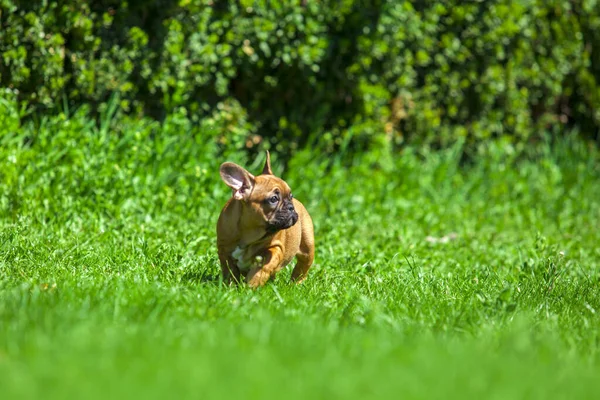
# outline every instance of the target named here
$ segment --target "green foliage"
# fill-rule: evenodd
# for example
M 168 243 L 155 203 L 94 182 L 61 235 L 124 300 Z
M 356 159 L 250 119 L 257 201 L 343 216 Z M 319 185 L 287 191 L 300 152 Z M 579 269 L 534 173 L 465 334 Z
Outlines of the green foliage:
M 183 106 L 197 120 L 216 112 L 232 113 L 233 128 L 243 131 L 250 147 L 261 141 L 250 139 L 256 134 L 272 139 L 282 151 L 305 144 L 308 136 L 318 137 L 330 151 L 347 142 L 359 149 L 371 147 L 394 147 L 407 141 L 446 146 L 463 137 L 467 146 L 500 136 L 519 145 L 546 132 L 561 134 L 574 127 L 594 138 L 600 125 L 600 63 L 598 29 L 600 14 L 595 0 L 545 2 L 501 0 L 476 2 L 448 1 L 292 1 L 160 0 L 127 2 L 71 0 L 65 2 L 1 0 L 0 83 L 15 92 L 30 112 L 59 106 L 89 104 L 100 111 L 114 91 L 120 94 L 122 108 L 161 119 Z
M 288 285 L 289 269 L 259 291 L 220 285 L 215 243 L 215 220 L 230 191 L 220 180 L 217 166 L 227 158 L 259 171 L 263 159 L 248 160 L 235 142 L 223 144 L 218 114 L 197 126 L 181 111 L 160 122 L 123 115 L 115 105 L 106 108 L 98 126 L 83 109 L 70 116 L 46 117 L 37 124 L 24 121 L 15 101 L 0 101 L 0 398 L 130 397 L 203 397 L 290 398 L 370 397 L 447 398 L 589 398 L 598 392 L 600 311 L 599 282 L 600 167 L 598 151 L 571 137 L 539 147 L 524 160 L 497 142 L 486 145 L 470 166 L 458 166 L 465 147 L 461 142 L 444 151 L 426 153 L 409 146 L 383 164 L 376 152 L 356 155 L 348 168 L 341 167 L 345 154 L 328 156 L 316 148 L 298 150 L 284 171 L 279 153 L 273 153 L 273 165 L 311 212 L 316 227 L 316 263 L 304 285 Z

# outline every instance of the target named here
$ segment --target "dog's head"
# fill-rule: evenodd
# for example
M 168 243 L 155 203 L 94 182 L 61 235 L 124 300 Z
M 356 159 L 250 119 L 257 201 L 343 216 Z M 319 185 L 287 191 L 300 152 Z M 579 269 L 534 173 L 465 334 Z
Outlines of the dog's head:
M 272 173 L 270 162 L 270 155 L 267 150 L 266 161 L 261 175 L 255 176 L 237 164 L 229 162 L 223 163 L 220 168 L 221 179 L 233 190 L 233 199 L 240 201 L 244 204 L 244 213 L 255 222 L 264 224 L 265 230 L 269 233 L 274 233 L 280 230 L 289 228 L 297 222 L 298 216 L 293 205 L 291 189 L 286 182 Z

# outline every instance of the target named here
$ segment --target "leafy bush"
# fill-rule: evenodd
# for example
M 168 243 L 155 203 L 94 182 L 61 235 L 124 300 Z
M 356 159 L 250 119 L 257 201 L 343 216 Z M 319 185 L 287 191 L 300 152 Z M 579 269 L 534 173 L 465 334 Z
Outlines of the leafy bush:
M 600 12 L 595 0 L 557 0 L 549 2 L 500 0 L 482 2 L 381 0 L 308 1 L 132 0 L 127 2 L 72 0 L 62 2 L 1 0 L 0 84 L 14 91 L 30 112 L 45 113 L 57 107 L 88 105 L 101 112 L 113 92 L 119 92 L 122 107 L 132 113 L 162 119 L 184 107 L 196 122 L 211 114 L 227 121 L 225 133 L 232 129 L 245 138 L 239 142 L 253 148 L 267 136 L 282 151 L 305 145 L 312 134 L 330 151 L 348 145 L 361 149 L 375 146 L 389 148 L 410 141 L 443 147 L 462 137 L 471 145 L 496 137 L 519 145 L 548 131 L 559 135 L 572 128 L 596 136 L 600 125 L 600 60 L 598 28 Z

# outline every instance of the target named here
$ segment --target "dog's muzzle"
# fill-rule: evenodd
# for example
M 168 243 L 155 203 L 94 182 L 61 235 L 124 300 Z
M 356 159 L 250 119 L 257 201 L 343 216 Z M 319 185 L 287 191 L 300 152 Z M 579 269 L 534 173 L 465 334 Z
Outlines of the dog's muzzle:
M 267 227 L 267 231 L 272 232 L 276 232 L 280 230 L 286 229 L 291 227 L 297 223 L 299 217 L 291 201 L 286 201 L 282 206 L 276 213 L 272 219 L 268 222 Z

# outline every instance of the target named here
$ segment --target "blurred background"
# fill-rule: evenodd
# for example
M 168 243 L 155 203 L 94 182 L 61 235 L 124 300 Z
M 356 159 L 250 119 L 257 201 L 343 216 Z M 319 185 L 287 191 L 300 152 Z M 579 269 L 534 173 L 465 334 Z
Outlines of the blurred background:
M 38 126 L 45 117 L 83 110 L 99 121 L 130 118 L 161 122 L 173 115 L 189 120 L 191 130 L 218 145 L 220 150 L 244 148 L 252 153 L 268 147 L 284 154 L 284 159 L 307 145 L 326 153 L 370 151 L 383 154 L 393 153 L 409 144 L 429 149 L 443 148 L 460 141 L 464 143 L 463 157 L 471 157 L 483 143 L 494 141 L 517 153 L 545 137 L 556 138 L 574 133 L 596 144 L 600 139 L 600 9 L 596 0 L 513 1 L 509 0 L 461 1 L 405 1 L 317 0 L 277 1 L 163 0 L 97 1 L 1 0 L 0 5 L 0 81 L 2 106 L 11 108 L 19 122 L 33 121 Z M 0 134 L 16 127 L 4 114 Z M 112 124 L 111 131 L 119 135 L 119 124 Z

